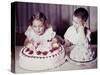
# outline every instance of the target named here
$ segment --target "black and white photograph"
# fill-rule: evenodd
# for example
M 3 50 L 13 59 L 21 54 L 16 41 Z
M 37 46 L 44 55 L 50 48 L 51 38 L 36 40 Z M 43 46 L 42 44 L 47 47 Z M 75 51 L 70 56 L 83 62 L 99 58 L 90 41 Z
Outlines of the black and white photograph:
M 59 4 L 40 3 L 30 2 L 12 2 L 11 5 L 11 71 L 15 73 L 25 73 L 44 72 L 62 71 L 75 70 L 92 69 L 96 69 L 97 67 L 97 60 L 98 56 L 97 55 L 98 51 L 97 49 L 98 43 L 97 36 L 98 31 L 97 27 L 98 25 L 97 21 L 98 17 L 97 13 L 98 9 L 96 6 L 75 5 Z

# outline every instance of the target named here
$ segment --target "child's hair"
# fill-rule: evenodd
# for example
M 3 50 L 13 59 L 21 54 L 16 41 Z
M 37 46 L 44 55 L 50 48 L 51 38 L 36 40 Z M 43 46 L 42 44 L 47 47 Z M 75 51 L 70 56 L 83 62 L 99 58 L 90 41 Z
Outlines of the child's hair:
M 79 8 L 74 11 L 74 16 L 81 18 L 84 22 L 86 22 L 88 18 L 88 14 L 89 15 L 87 10 L 84 8 Z
M 39 12 L 35 14 L 31 17 L 31 22 L 30 23 L 32 26 L 32 20 L 33 22 L 36 18 L 36 20 L 41 20 L 39 21 L 43 22 L 43 23 L 47 28 L 47 19 L 45 15 L 41 12 Z
M 74 11 L 74 16 L 81 18 L 85 23 L 87 20 L 89 15 L 87 10 L 84 8 L 79 8 Z M 86 37 L 87 33 L 87 31 L 90 29 L 86 27 L 84 27 L 84 32 Z

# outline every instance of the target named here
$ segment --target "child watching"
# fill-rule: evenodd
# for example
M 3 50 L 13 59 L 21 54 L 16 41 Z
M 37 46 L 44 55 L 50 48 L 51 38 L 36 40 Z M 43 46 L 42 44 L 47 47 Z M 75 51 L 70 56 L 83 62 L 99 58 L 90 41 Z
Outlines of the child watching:
M 88 29 L 85 25 L 88 18 L 88 11 L 86 9 L 82 8 L 79 8 L 75 10 L 73 16 L 73 23 L 72 21 L 73 25 L 69 27 L 67 31 L 66 31 L 64 35 L 65 43 L 65 47 L 67 47 L 73 45 L 74 47 L 70 53 L 70 58 L 73 60 L 82 62 L 87 61 L 89 61 L 93 59 L 93 57 L 92 59 L 93 54 L 89 48 L 89 43 L 91 39 L 90 38 L 90 32 L 89 27 Z

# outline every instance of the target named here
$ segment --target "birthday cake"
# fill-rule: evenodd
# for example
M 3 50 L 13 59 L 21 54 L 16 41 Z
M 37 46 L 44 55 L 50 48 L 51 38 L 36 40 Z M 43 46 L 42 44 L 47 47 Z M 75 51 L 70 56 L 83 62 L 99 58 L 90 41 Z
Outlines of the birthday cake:
M 50 42 L 48 43 L 49 42 L 44 42 L 46 43 L 40 44 L 39 43 L 37 48 L 31 44 L 30 44 L 26 47 L 25 45 L 21 50 L 19 56 L 19 63 L 20 67 L 21 67 L 28 70 L 36 70 L 34 71 L 39 70 L 46 70 L 54 68 L 59 66 L 63 64 L 65 61 L 64 56 L 65 58 L 65 53 L 64 49 L 62 45 L 54 44 L 55 45 L 52 45 L 56 47 L 54 48 L 51 47 Z

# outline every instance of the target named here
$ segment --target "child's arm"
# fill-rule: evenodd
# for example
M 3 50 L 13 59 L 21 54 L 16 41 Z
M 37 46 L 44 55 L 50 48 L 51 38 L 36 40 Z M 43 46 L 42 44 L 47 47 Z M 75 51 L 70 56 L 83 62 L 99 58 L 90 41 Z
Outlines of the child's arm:
M 76 43 L 76 36 L 75 38 L 76 34 L 72 33 L 76 31 L 74 31 L 74 26 L 70 26 L 67 30 L 64 35 L 64 43 L 65 41 L 64 46 L 65 48 L 70 46 Z
M 24 44 L 24 46 L 26 46 L 30 43 L 34 44 L 33 43 L 33 41 L 28 39 L 29 38 L 26 38 Z
M 26 37 L 24 44 L 25 47 L 29 42 L 29 41 Z
M 65 39 L 64 48 L 65 46 L 65 48 L 70 46 L 73 45 L 69 40 Z
M 53 43 L 51 44 L 53 49 L 55 49 L 59 48 L 60 43 L 58 42 L 57 38 L 53 38 L 51 42 Z
M 88 28 L 87 33 L 87 35 L 86 36 L 88 40 L 89 43 L 91 41 L 90 34 L 91 36 L 91 32 Z
M 32 34 L 32 30 L 31 26 L 29 26 L 26 31 L 25 34 L 27 38 L 25 40 L 24 45 L 26 46 L 31 43 L 32 44 L 34 44 L 34 41 L 32 40 L 33 38 Z
M 41 42 L 34 42 L 33 40 L 29 40 L 27 37 L 24 43 L 24 47 L 25 46 L 29 48 L 34 46 L 35 48 L 36 49 L 40 43 Z
M 63 38 L 61 36 L 57 35 L 55 37 L 59 42 L 59 43 L 63 45 L 65 42 Z

